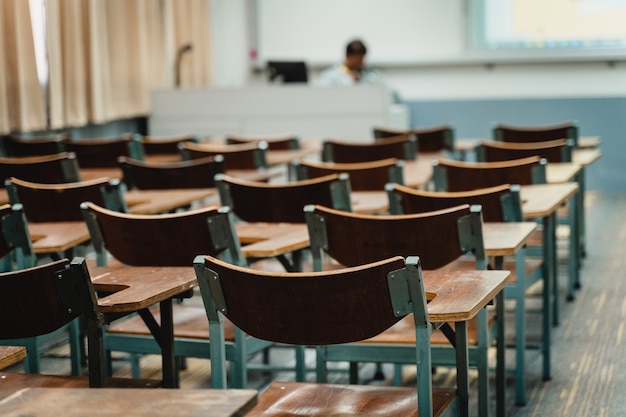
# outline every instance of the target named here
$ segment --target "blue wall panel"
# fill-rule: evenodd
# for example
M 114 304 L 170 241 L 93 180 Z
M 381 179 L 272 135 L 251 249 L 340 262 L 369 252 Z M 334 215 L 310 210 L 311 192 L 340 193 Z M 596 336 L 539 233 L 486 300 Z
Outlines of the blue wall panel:
M 604 156 L 587 170 L 587 189 L 626 192 L 626 98 L 617 98 L 574 98 L 544 99 L 504 99 L 433 101 L 411 101 L 407 103 L 410 107 L 412 127 L 420 128 L 445 123 L 455 125 L 456 137 L 491 138 L 491 127 L 498 122 L 523 125 L 545 125 L 574 119 L 579 126 L 580 134 L 584 136 L 600 136 L 602 141 L 601 148 Z

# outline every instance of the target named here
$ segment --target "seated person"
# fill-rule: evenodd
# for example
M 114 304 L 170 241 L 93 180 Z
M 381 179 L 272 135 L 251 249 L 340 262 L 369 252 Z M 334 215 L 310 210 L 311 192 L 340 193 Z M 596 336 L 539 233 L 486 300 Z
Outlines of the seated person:
M 318 80 L 318 84 L 331 86 L 344 85 L 350 85 L 368 83 L 377 83 L 382 82 L 382 77 L 377 73 L 364 67 L 365 56 L 367 52 L 366 47 L 362 41 L 358 40 L 353 40 L 346 46 L 346 54 L 344 63 L 329 68 L 322 71 Z

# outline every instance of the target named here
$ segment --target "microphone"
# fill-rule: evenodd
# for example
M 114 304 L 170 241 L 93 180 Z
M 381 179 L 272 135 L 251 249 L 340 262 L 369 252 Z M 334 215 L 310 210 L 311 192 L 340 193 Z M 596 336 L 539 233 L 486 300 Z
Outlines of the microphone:
M 175 85 L 177 88 L 180 87 L 180 67 L 182 59 L 182 56 L 187 52 L 192 51 L 193 47 L 192 43 L 187 43 L 178 48 L 175 67 Z

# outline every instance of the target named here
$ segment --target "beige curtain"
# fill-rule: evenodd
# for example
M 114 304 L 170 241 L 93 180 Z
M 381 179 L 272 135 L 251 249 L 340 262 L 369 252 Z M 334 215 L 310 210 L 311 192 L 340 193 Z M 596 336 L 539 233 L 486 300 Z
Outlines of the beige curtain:
M 15 130 L 40 130 L 48 127 L 54 129 L 103 123 L 113 120 L 148 115 L 150 111 L 150 90 L 173 87 L 177 52 L 182 45 L 189 43 L 194 47 L 182 56 L 180 77 L 182 86 L 209 86 L 211 82 L 211 65 L 209 0 L 45 0 L 47 27 L 47 40 L 49 75 L 48 93 L 50 125 L 46 127 L 46 117 L 44 96 L 37 77 L 28 0 L 0 0 L 0 59 L 0 133 Z
M 42 130 L 46 128 L 46 117 L 44 93 L 39 81 L 37 71 L 29 5 L 27 0 L 0 0 L 0 134 L 6 134 L 12 131 L 31 131 Z

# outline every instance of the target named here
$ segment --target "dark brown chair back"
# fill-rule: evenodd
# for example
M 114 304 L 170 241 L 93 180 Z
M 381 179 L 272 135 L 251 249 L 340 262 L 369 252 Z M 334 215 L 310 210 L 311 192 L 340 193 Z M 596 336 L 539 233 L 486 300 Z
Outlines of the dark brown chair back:
M 272 222 L 305 223 L 303 208 L 309 204 L 319 204 L 343 210 L 351 211 L 349 177 L 344 174 L 335 174 L 329 176 L 283 184 L 274 184 L 246 181 L 223 175 L 217 175 L 215 179 L 222 205 L 231 207 L 234 213 L 239 219 L 249 222 Z
M 256 143 L 264 141 L 268 146 L 268 150 L 295 150 L 300 149 L 300 141 L 298 136 L 292 135 L 276 136 L 258 137 L 239 135 L 229 135 L 225 138 L 228 144 L 239 144 Z
M 219 209 L 212 207 L 172 214 L 140 215 L 127 214 L 109 210 L 90 201 L 81 205 L 84 218 L 88 225 L 93 244 L 98 255 L 98 264 L 106 264 L 106 251 L 125 264 L 139 266 L 190 266 L 196 255 L 201 254 L 216 256 L 223 254 L 232 262 L 242 264 L 243 262 L 238 241 L 228 214 L 228 209 Z
M 434 169 L 434 180 L 436 191 L 466 191 L 497 186 L 504 184 L 513 184 L 526 185 L 546 182 L 546 160 L 537 156 L 517 160 L 494 162 L 469 162 L 441 159 L 435 162 Z
M 0 179 L 2 183 L 1 187 L 4 187 L 4 181 L 10 177 L 14 177 L 29 181 L 43 183 L 61 183 L 76 182 L 80 181 L 80 172 L 77 160 L 74 153 L 62 152 L 64 153 L 38 156 L 0 158 Z
M 480 145 L 476 148 L 477 160 L 484 162 L 489 162 L 504 161 L 529 157 L 534 156 L 539 156 L 553 163 L 571 162 L 572 154 L 574 144 L 573 140 L 559 139 L 557 140 L 542 142 L 513 142 L 491 141 L 482 141 Z
M 394 158 L 384 160 L 358 163 L 339 163 L 302 160 L 292 162 L 289 167 L 290 177 L 293 180 L 303 180 L 321 177 L 334 174 L 347 173 L 350 178 L 350 186 L 353 191 L 382 190 L 387 182 L 403 183 L 403 162 Z
M 485 222 L 523 221 L 518 185 L 513 186 L 506 184 L 494 187 L 458 192 L 441 192 L 420 190 L 396 184 L 387 184 L 386 189 L 390 204 L 390 210 L 392 214 L 401 214 L 422 213 L 440 210 L 458 206 L 463 204 L 478 205 L 482 206 L 482 215 Z
M 11 204 L 22 203 L 27 219 L 32 222 L 83 221 L 83 216 L 79 205 L 85 201 L 93 201 L 100 205 L 115 208 L 121 210 L 125 209 L 117 180 L 112 181 L 107 178 L 98 179 L 74 183 L 60 184 L 45 184 L 28 182 L 13 177 L 7 183 Z
M 106 138 L 91 138 L 67 140 L 64 143 L 65 149 L 76 154 L 79 164 L 83 168 L 118 167 L 117 158 L 121 156 L 133 157 L 131 150 L 134 145 L 132 143 L 132 135 L 124 135 L 120 137 Z
M 562 139 L 573 139 L 576 147 L 578 144 L 578 138 L 579 134 L 577 125 L 571 121 L 563 123 L 539 126 L 523 126 L 498 123 L 493 129 L 493 138 L 498 141 L 513 142 L 541 142 Z
M 151 136 L 136 134 L 135 139 L 142 144 L 144 155 L 167 154 L 178 155 L 179 151 L 178 144 L 182 142 L 198 142 L 196 136 L 189 134 L 170 136 Z
M 322 160 L 326 162 L 346 163 L 367 162 L 384 159 L 393 158 L 405 160 L 414 160 L 417 156 L 417 143 L 414 137 L 407 136 L 385 139 L 372 143 L 353 143 L 330 140 L 323 141 Z
M 154 162 L 142 161 L 121 156 L 118 160 L 123 173 L 123 179 L 128 188 L 147 189 L 211 188 L 215 187 L 214 178 L 216 174 L 224 172 L 222 155 L 177 162 Z
M 379 139 L 390 138 L 395 136 L 408 135 L 412 135 L 416 138 L 419 151 L 425 153 L 439 152 L 445 150 L 450 151 L 454 151 L 454 131 L 451 125 L 443 125 L 417 129 L 401 130 L 378 126 L 373 128 L 374 138 Z
M 179 144 L 179 149 L 183 160 L 202 158 L 210 156 L 222 155 L 224 159 L 224 169 L 255 169 L 267 167 L 266 153 L 267 149 L 267 142 L 255 142 L 251 143 L 227 145 L 221 144 L 184 142 Z
M 17 135 L 10 135 L 9 139 L 6 143 L 6 150 L 8 155 L 13 156 L 35 156 L 57 154 L 65 151 L 63 141 L 67 138 L 67 134 L 59 134 L 55 135 L 51 135 L 28 137 Z
M 482 219 L 479 205 L 470 207 L 466 204 L 452 208 L 428 213 L 401 215 L 371 215 L 343 212 L 320 206 L 306 206 L 305 211 L 308 225 L 315 270 L 321 270 L 322 251 L 341 264 L 349 267 L 384 259 L 391 256 L 406 256 L 413 253 L 419 253 L 424 269 L 437 269 L 457 259 L 469 251 L 473 251 L 480 269 L 486 264 L 482 232 Z

